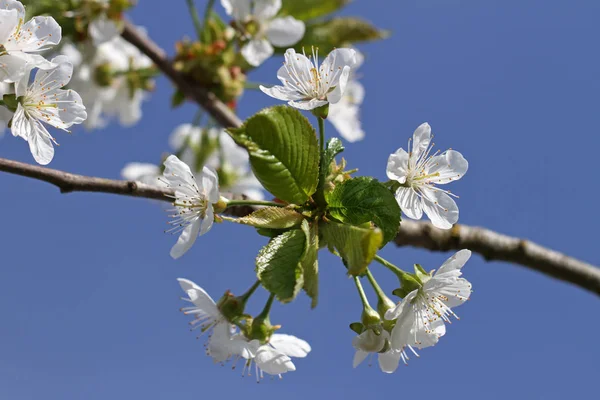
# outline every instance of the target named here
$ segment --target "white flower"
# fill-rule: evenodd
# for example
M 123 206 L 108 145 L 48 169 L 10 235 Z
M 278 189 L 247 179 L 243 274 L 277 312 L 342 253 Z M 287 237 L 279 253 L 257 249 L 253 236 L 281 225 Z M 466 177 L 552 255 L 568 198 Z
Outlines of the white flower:
M 446 329 L 444 322 L 451 322 L 449 318 L 451 316 L 458 318 L 451 308 L 459 306 L 469 299 L 472 286 L 466 279 L 461 278 L 461 269 L 471 256 L 471 251 L 465 249 L 458 252 L 447 260 L 443 264 L 433 276 L 428 278 L 421 276 L 423 286 L 411 292 L 394 308 L 387 311 L 385 317 L 389 320 L 397 320 L 391 334 L 391 344 L 393 349 L 402 349 L 406 346 L 414 346 L 420 349 L 435 345 L 441 336 L 445 335 Z
M 362 65 L 364 58 L 360 52 L 356 50 L 356 63 L 351 72 L 346 88 L 342 97 L 338 103 L 330 104 L 329 111 L 327 119 L 331 122 L 342 137 L 350 142 L 355 142 L 363 139 L 365 134 L 361 126 L 360 115 L 360 107 L 363 102 L 365 94 L 365 90 L 362 84 L 355 78 L 355 71 Z
M 57 143 L 42 123 L 43 122 L 68 132 L 68 128 L 75 124 L 80 124 L 86 119 L 87 115 L 80 96 L 74 90 L 62 90 L 61 88 L 68 84 L 72 75 L 73 67 L 65 56 L 58 56 L 53 59 L 54 68 L 47 70 L 37 70 L 34 80 L 29 86 L 29 74 L 25 74 L 16 85 L 15 95 L 19 102 L 12 121 L 12 135 L 21 137 L 29 143 L 31 153 L 39 164 L 46 165 L 51 161 L 54 155 L 53 142 Z
M 283 85 L 267 88 L 261 85 L 260 89 L 268 95 L 277 99 L 287 101 L 290 106 L 305 110 L 311 110 L 329 103 L 334 104 L 340 101 L 345 91 L 349 76 L 356 63 L 356 50 L 345 48 L 332 50 L 320 66 L 318 62 L 318 50 L 314 52 L 312 61 L 303 54 L 297 54 L 292 48 L 286 51 L 284 64 L 278 71 L 277 76 Z
M 58 44 L 61 39 L 61 28 L 52 17 L 35 17 L 24 24 L 25 10 L 20 1 L 12 0 L 1 0 L 0 5 L 0 81 L 7 82 L 16 82 L 34 68 L 42 68 L 47 69 L 54 66 L 44 58 L 39 53 Z
M 360 107 L 364 98 L 364 88 L 360 82 L 353 80 L 348 83 L 342 99 L 338 103 L 330 105 L 329 113 L 327 119 L 331 122 L 342 137 L 350 142 L 355 142 L 363 139 L 365 135 L 359 118 L 360 112 Z
M 227 355 L 222 361 L 232 359 L 235 367 L 236 362 L 240 359 L 245 359 L 242 375 L 246 374 L 251 375 L 253 364 L 255 370 L 257 381 L 264 377 L 264 373 L 281 376 L 284 373 L 297 370 L 290 357 L 305 358 L 311 350 L 310 345 L 305 341 L 291 335 L 283 334 L 273 334 L 267 343 L 262 344 L 257 340 L 249 340 L 240 333 L 234 334 L 230 331 L 231 335 L 227 341 L 225 333 L 222 329 L 218 345 L 218 351 L 222 356 Z
M 205 167 L 196 180 L 188 165 L 179 160 L 176 156 L 171 155 L 164 162 L 165 169 L 163 173 L 163 179 L 167 186 L 175 191 L 174 212 L 174 220 L 170 222 L 174 227 L 168 231 L 174 233 L 181 232 L 179 239 L 171 250 L 170 255 L 175 259 L 179 258 L 189 250 L 194 243 L 197 237 L 209 231 L 214 221 L 213 203 L 219 202 L 218 176 L 211 167 Z
M 133 162 L 125 165 L 125 166 L 121 171 L 121 175 L 125 180 L 136 181 L 146 184 L 156 186 L 165 186 L 165 183 L 159 179 L 161 175 L 160 167 L 154 164 Z
M 109 41 L 120 35 L 124 27 L 123 22 L 117 22 L 106 15 L 110 5 L 110 0 L 95 0 L 96 5 L 100 7 L 101 12 L 97 14 L 95 18 L 90 21 L 88 28 L 88 32 L 92 39 L 93 44 L 96 46 L 100 45 Z
M 433 146 L 431 142 L 431 127 L 426 122 L 417 128 L 413 135 L 412 151 L 408 154 L 402 147 L 389 156 L 387 167 L 387 175 L 389 179 L 395 180 L 401 185 L 397 190 L 395 196 L 403 212 L 410 218 L 419 220 L 424 212 L 428 216 L 434 226 L 443 229 L 448 229 L 458 221 L 459 213 L 457 205 L 450 196 L 454 196 L 450 191 L 441 189 L 435 185 L 446 184 L 459 179 L 467 172 L 468 163 L 459 152 L 452 150 L 439 154 L 439 151 L 431 155 L 430 153 Z
M 223 362 L 229 358 L 229 352 L 228 343 L 231 338 L 231 325 L 222 314 L 214 301 L 206 291 L 190 280 L 178 278 L 179 283 L 184 292 L 188 295 L 189 299 L 182 298 L 186 301 L 191 302 L 193 306 L 180 309 L 187 315 L 192 315 L 196 318 L 190 323 L 192 330 L 200 329 L 203 334 L 208 332 L 209 338 L 207 347 L 207 354 L 212 357 L 215 362 Z
M 142 117 L 141 103 L 145 98 L 145 91 L 138 88 L 132 89 L 125 74 L 130 71 L 152 67 L 152 61 L 135 47 L 118 36 L 109 41 L 104 43 L 97 47 L 87 46 L 81 48 L 81 50 L 70 44 L 63 46 L 62 53 L 68 56 L 77 67 L 71 86 L 80 93 L 89 110 L 89 117 L 85 125 L 88 129 L 101 128 L 107 125 L 107 117 L 118 117 L 120 124 L 124 126 L 131 126 L 137 123 Z M 99 81 L 96 77 L 110 74 L 106 81 Z
M 187 164 L 193 166 L 197 165 L 196 160 L 197 160 L 196 151 L 200 148 L 203 131 L 203 128 L 190 124 L 181 124 L 173 131 L 169 138 L 169 144 L 172 150 L 178 154 L 179 158 Z M 209 130 L 209 137 L 213 136 L 212 131 L 217 132 L 216 128 Z M 215 168 L 214 164 L 209 166 Z
M 220 0 L 226 11 L 237 23 L 238 27 L 246 32 L 249 40 L 241 49 L 241 53 L 249 64 L 256 67 L 260 65 L 274 53 L 273 45 L 279 47 L 286 47 L 296 44 L 304 36 L 305 30 L 304 23 L 290 16 L 279 18 L 275 18 L 282 5 L 281 0 Z
M 352 342 L 353 346 L 356 350 L 353 362 L 354 369 L 367 358 L 369 354 L 378 353 L 378 362 L 381 370 L 386 373 L 393 373 L 397 368 L 401 358 L 406 365 L 409 358 L 404 349 L 396 350 L 391 348 L 390 336 L 387 331 L 382 329 L 381 334 L 377 335 L 372 329 L 368 329 L 354 338 Z

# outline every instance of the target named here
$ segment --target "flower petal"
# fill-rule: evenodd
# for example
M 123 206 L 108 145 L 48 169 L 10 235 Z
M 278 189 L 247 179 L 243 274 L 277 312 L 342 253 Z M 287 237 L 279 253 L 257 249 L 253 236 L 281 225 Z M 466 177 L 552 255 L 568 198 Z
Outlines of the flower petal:
M 406 182 L 409 171 L 409 155 L 402 147 L 394 153 L 389 156 L 386 170 L 388 178 L 398 181 L 400 184 L 404 184 Z
M 119 35 L 122 29 L 122 27 L 116 23 L 111 19 L 107 18 L 106 16 L 102 15 L 102 16 L 91 21 L 89 25 L 89 33 L 92 38 L 93 44 L 97 46 L 110 41 Z
M 197 234 L 200 236 L 205 234 L 212 228 L 214 221 L 214 212 L 212 204 L 209 204 L 206 209 L 205 213 L 205 217 L 202 220 L 199 233 Z
M 396 192 L 395 196 L 398 203 L 403 213 L 410 218 L 415 220 L 421 219 L 423 212 L 423 202 L 418 193 L 414 189 L 410 188 L 403 187 L 399 187 Z
M 339 75 L 338 71 L 342 71 L 347 65 L 351 70 L 356 64 L 356 53 L 355 49 L 341 48 L 340 49 L 336 49 L 330 52 L 319 68 L 319 72 L 321 76 L 329 76 L 333 77 L 329 81 L 330 88 L 338 85 Z
M 26 140 L 29 144 L 30 150 L 36 162 L 42 165 L 46 165 L 52 161 L 54 154 L 53 139 L 41 122 L 35 119 L 28 118 L 25 114 L 25 110 L 21 104 L 18 104 L 17 109 L 14 115 L 11 129 L 13 136 L 19 136 Z
M 200 186 L 203 193 L 209 202 L 213 203 L 217 203 L 219 200 L 219 190 L 218 174 L 212 167 L 204 166 L 201 175 L 201 179 Z
M 250 41 L 242 47 L 241 52 L 246 61 L 251 65 L 255 67 L 260 65 L 271 56 L 274 52 L 273 46 L 265 39 L 255 39 Z
M 259 21 L 267 20 L 273 17 L 278 13 L 282 6 L 282 0 L 254 0 L 254 9 L 253 13 Z
M 208 293 L 194 282 L 183 278 L 178 278 L 177 280 L 183 290 L 195 306 L 207 316 L 209 316 L 215 319 L 221 319 L 222 315 L 218 309 L 216 303 Z
M 422 198 L 422 204 L 424 212 L 429 218 L 434 226 L 441 229 L 449 229 L 458 221 L 459 215 L 459 210 L 454 200 L 450 196 L 443 192 L 438 190 L 433 190 L 428 188 L 424 188 L 421 190 Z
M 360 350 L 356 350 L 353 360 L 353 368 L 355 368 L 363 362 L 369 354 L 370 353 Z
M 306 357 L 311 350 L 311 346 L 305 341 L 294 336 L 285 334 L 273 334 L 270 339 L 269 343 L 279 351 L 284 354 L 290 357 Z
M 273 375 L 278 375 L 290 371 L 295 371 L 295 366 L 288 356 L 273 348 L 267 345 L 263 345 L 258 349 L 254 360 L 259 368 L 266 373 Z
M 380 353 L 378 356 L 379 365 L 382 371 L 386 373 L 393 373 L 398 368 L 399 362 L 402 352 L 398 351 L 391 350 L 384 353 Z
M 440 175 L 438 176 L 427 179 L 436 184 L 446 184 L 453 181 L 459 180 L 468 170 L 468 162 L 459 152 L 452 150 L 448 150 L 448 151 L 431 159 L 428 164 L 433 166 L 426 171 L 428 175 L 436 173 Z
M 327 95 L 327 99 L 330 103 L 334 104 L 340 101 L 344 94 L 349 77 L 351 69 L 349 66 L 345 66 L 342 70 L 341 74 L 339 74 L 337 85 L 335 86 L 334 90 Z
M 154 164 L 146 163 L 141 163 L 133 162 L 127 164 L 121 171 L 121 175 L 124 179 L 132 181 L 136 181 L 151 185 L 157 186 L 161 186 L 161 182 L 158 178 L 161 174 L 160 167 Z
M 274 86 L 269 88 L 261 85 L 259 87 L 262 92 L 270 96 L 279 100 L 287 101 L 292 100 L 300 100 L 304 98 L 304 96 L 286 87 L 282 86 Z
M 17 10 L 13 9 L 4 9 L 3 5 L 0 5 L 0 44 L 5 45 L 5 46 L 9 43 L 9 39 L 17 27 L 19 23 L 19 16 Z
M 419 157 L 423 155 L 428 147 L 431 141 L 431 126 L 426 122 L 422 124 L 414 131 L 413 136 L 411 159 L 417 161 Z
M 458 270 L 460 273 L 460 270 L 466 263 L 470 258 L 472 254 L 471 250 L 466 249 L 462 249 L 447 259 L 437 271 L 434 276 L 439 277 L 446 274 L 454 272 Z
M 237 21 L 244 21 L 250 14 L 251 0 L 221 0 L 221 3 L 227 14 Z
M 33 18 L 23 25 L 20 29 L 21 34 L 18 40 L 12 40 L 4 46 L 10 52 L 16 50 L 27 52 L 37 52 L 46 50 L 60 43 L 61 39 L 61 28 L 54 18 L 38 16 Z
M 291 16 L 273 19 L 269 24 L 267 28 L 265 34 L 270 43 L 277 47 L 282 47 L 294 45 L 301 40 L 305 32 L 305 25 L 303 22 L 296 19 Z
M 288 104 L 293 107 L 303 110 L 311 110 L 325 105 L 329 103 L 326 101 L 319 100 L 315 99 L 311 99 L 307 101 L 289 101 Z
M 22 57 L 18 55 L 4 55 L 0 57 L 0 81 L 7 83 L 10 83 L 20 81 L 24 81 L 25 90 L 29 81 L 29 72 L 34 66 L 29 67 L 28 57 Z
M 202 224 L 202 221 L 199 217 L 183 229 L 175 245 L 171 248 L 170 254 L 173 259 L 177 259 L 184 255 L 192 246 L 195 242 L 199 234 L 200 229 Z

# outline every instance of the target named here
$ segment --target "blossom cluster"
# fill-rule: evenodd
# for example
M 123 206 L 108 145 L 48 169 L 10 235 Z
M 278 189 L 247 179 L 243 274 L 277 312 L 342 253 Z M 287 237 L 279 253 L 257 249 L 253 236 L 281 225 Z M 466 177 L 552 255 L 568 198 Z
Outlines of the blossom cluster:
M 25 23 L 25 8 L 21 2 L 14 0 L 2 0 L 0 6 L 0 80 L 3 84 L 2 103 L 13 136 L 20 137 L 28 142 L 32 155 L 37 162 L 44 165 L 53 159 L 55 139 L 48 131 L 44 123 L 68 132 L 72 125 L 82 123 L 87 117 L 86 109 L 79 94 L 72 90 L 62 89 L 70 82 L 73 72 L 73 66 L 66 56 L 58 56 L 48 60 L 41 54 L 59 44 L 61 40 L 61 28 L 52 17 L 35 17 Z M 33 72 L 34 78 L 30 84 L 30 76 Z

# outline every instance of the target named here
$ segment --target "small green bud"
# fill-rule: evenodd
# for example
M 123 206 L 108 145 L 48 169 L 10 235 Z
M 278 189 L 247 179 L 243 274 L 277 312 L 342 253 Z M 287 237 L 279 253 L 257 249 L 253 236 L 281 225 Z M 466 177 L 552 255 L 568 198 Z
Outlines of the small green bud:
M 423 267 L 419 264 L 414 264 L 415 278 L 423 284 L 428 281 L 431 277 L 431 275 L 424 270 Z
M 396 304 L 390 299 L 386 296 L 385 295 L 383 296 L 378 298 L 377 310 L 382 318 L 384 318 L 386 312 L 390 309 L 394 308 Z
M 95 69 L 94 74 L 94 81 L 98 86 L 103 87 L 107 87 L 112 85 L 113 79 L 113 72 L 111 68 L 110 63 L 105 63 L 100 65 Z
M 243 316 L 245 306 L 245 302 L 241 299 L 232 294 L 230 291 L 227 291 L 221 298 L 217 303 L 217 307 L 229 322 L 234 322 L 238 319 Z
M 250 329 L 249 336 L 249 340 L 258 340 L 262 343 L 268 342 L 272 334 L 277 330 L 281 328 L 281 325 L 271 325 L 270 320 L 268 315 L 266 316 L 258 315 L 253 321 Z
M 216 214 L 222 213 L 227 208 L 227 204 L 229 201 L 228 199 L 222 196 L 221 195 L 218 201 L 218 202 L 213 204 L 214 212 Z
M 247 33 L 251 36 L 254 37 L 260 30 L 260 25 L 257 21 L 253 20 L 251 20 L 245 24 L 244 28 Z

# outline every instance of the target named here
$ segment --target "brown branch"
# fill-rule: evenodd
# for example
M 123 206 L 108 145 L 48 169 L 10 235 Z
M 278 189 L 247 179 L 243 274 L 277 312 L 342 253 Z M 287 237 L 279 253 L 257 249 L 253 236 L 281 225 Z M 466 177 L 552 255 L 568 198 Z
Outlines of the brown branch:
M 192 99 L 202 107 L 219 123 L 225 128 L 238 127 L 242 125 L 242 121 L 237 117 L 233 111 L 222 102 L 212 93 L 201 87 L 196 83 L 175 69 L 163 50 L 154 42 L 142 34 L 129 22 L 125 20 L 125 27 L 122 33 L 122 37 L 138 48 L 143 53 L 147 55 L 155 64 L 173 83 L 185 96 Z
M 440 230 L 425 222 L 403 221 L 400 232 L 394 242 L 399 246 L 410 246 L 437 251 L 457 250 L 467 248 L 480 254 L 488 260 L 499 260 L 518 264 L 561 280 L 569 282 L 594 293 L 600 296 L 600 269 L 586 263 L 528 241 L 496 233 L 486 229 L 456 224 L 451 230 Z M 80 192 L 99 192 L 166 201 L 170 201 L 169 195 L 174 194 L 171 190 L 132 181 L 124 181 L 85 176 L 0 158 L 0 171 L 11 173 L 51 183 L 59 188 L 61 193 Z M 233 215 L 244 216 L 253 210 L 249 207 L 237 207 L 229 211 Z
M 433 227 L 430 223 L 410 221 L 402 221 L 401 229 L 395 240 L 397 246 L 411 246 L 436 251 L 444 251 L 464 249 L 469 249 L 480 254 L 487 260 L 495 260 L 504 261 L 520 265 L 563 281 L 569 282 L 594 293 L 600 296 L 600 268 L 568 256 L 562 253 L 549 249 L 530 241 L 501 234 L 488 229 L 457 224 L 451 230 L 444 230 Z

